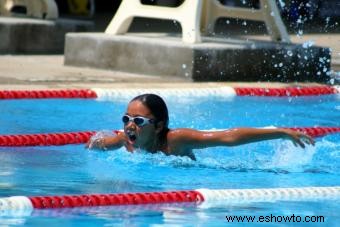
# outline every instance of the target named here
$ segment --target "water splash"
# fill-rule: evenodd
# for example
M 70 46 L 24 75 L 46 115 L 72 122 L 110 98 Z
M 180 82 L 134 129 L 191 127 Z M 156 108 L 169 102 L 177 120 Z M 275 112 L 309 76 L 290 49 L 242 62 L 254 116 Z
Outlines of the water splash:
M 111 163 L 109 167 L 123 174 L 127 174 L 134 169 L 142 168 L 143 170 L 150 169 L 151 173 L 155 168 L 180 169 L 185 168 L 196 169 L 218 169 L 229 172 L 276 172 L 274 173 L 311 172 L 338 173 L 340 166 L 337 164 L 340 157 L 340 146 L 337 142 L 337 134 L 325 137 L 318 141 L 315 146 L 308 146 L 304 149 L 299 147 L 295 147 L 292 142 L 280 140 L 268 141 L 240 146 L 234 147 L 225 147 L 201 149 L 194 152 L 198 161 L 193 161 L 188 157 L 168 156 L 160 152 L 154 154 L 141 150 L 131 153 L 122 148 L 111 152 L 99 153 L 101 157 L 97 163 L 98 167 L 105 162 Z M 112 173 L 109 169 L 105 169 L 104 172 Z M 100 175 L 105 175 L 102 170 Z
M 276 150 L 274 155 L 273 155 L 271 164 L 270 164 L 272 168 L 276 168 L 287 169 L 291 171 L 303 171 L 303 167 L 306 165 L 310 164 L 316 151 L 316 148 L 312 146 L 307 146 L 305 149 L 296 147 L 289 141 L 280 144 Z
M 307 48 L 309 48 L 313 46 L 315 42 L 311 40 L 307 41 L 302 44 L 302 47 L 306 49 Z
M 100 145 L 101 141 L 102 140 L 106 137 L 113 137 L 117 135 L 116 133 L 115 133 L 111 130 L 102 130 L 100 131 L 99 131 L 94 135 L 90 138 L 89 145 L 88 144 L 89 149 L 94 148 L 96 148 L 97 145 Z M 104 148 L 105 150 L 105 147 Z
M 286 4 L 284 4 L 286 3 L 282 0 L 277 1 L 279 2 L 281 8 L 284 8 Z
M 303 30 L 299 29 L 297 35 L 298 38 L 302 38 L 300 37 L 304 34 Z

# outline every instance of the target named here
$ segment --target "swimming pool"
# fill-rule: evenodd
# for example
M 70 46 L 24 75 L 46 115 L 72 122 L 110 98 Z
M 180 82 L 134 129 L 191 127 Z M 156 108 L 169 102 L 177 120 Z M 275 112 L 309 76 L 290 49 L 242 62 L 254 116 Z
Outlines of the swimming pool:
M 340 146 L 339 142 L 340 134 L 333 134 L 317 139 L 316 146 L 302 150 L 285 141 L 269 141 L 230 148 L 212 148 L 195 151 L 197 162 L 186 158 L 167 156 L 161 154 L 151 155 L 142 151 L 132 154 L 122 149 L 116 151 L 102 152 L 88 151 L 81 145 L 75 145 L 40 147 L 0 147 L 0 154 L 0 197 L 19 195 L 29 196 L 98 193 L 115 193 L 183 190 L 204 188 L 217 189 L 240 188 L 263 188 L 325 186 L 340 186 L 339 169 Z M 54 210 L 36 210 L 29 216 L 20 217 L 8 216 L 1 217 L 0 223 L 7 225 L 39 226 L 44 225 L 80 226 L 151 225 L 228 225 L 226 215 L 277 215 L 324 216 L 326 226 L 336 226 L 340 219 L 338 212 L 340 207 L 339 200 L 312 201 L 287 201 L 237 204 L 202 206 L 191 204 L 174 204 L 64 209 Z M 232 99 L 220 97 L 210 97 L 191 98 L 187 96 L 179 97 L 165 97 L 170 113 L 170 127 L 192 127 L 200 129 L 219 129 L 250 126 L 255 127 L 275 126 L 279 127 L 310 126 L 339 126 L 340 118 L 340 107 L 338 95 L 293 98 L 243 97 L 236 97 Z M 48 99 L 44 100 L 1 100 L 0 134 L 14 134 L 82 131 L 91 130 L 118 129 L 122 128 L 121 117 L 125 110 L 127 100 L 102 101 L 75 99 L 71 100 Z

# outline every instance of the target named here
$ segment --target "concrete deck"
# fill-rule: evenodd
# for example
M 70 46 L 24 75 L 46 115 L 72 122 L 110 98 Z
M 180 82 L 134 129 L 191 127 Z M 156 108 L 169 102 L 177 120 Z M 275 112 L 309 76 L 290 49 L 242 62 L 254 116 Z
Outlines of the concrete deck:
M 278 87 L 298 85 L 314 85 L 317 83 L 256 83 L 228 83 L 224 82 L 220 83 L 194 83 L 181 78 L 153 76 L 134 74 L 104 70 L 93 69 L 82 67 L 72 67 L 63 65 L 64 59 L 63 55 L 0 55 L 0 89 L 30 89 L 75 88 L 92 88 L 97 87 L 101 88 L 134 87 L 191 87 L 198 86 L 209 87 L 225 85 L 236 86 L 269 87 Z M 339 64 L 336 63 L 340 56 L 340 34 L 318 34 L 299 37 L 293 36 L 293 38 L 300 42 L 304 42 L 310 40 L 314 41 L 315 45 L 319 45 L 323 46 L 327 45 L 333 50 L 332 55 L 332 69 L 339 71 Z
M 122 71 L 132 73 L 142 73 L 148 75 L 158 75 L 176 77 L 182 77 L 194 81 L 275 81 L 282 82 L 301 81 L 326 82 L 330 80 L 330 48 L 316 46 L 312 41 L 302 44 L 289 43 L 244 39 L 237 39 L 217 37 L 202 37 L 202 42 L 192 44 L 183 42 L 181 37 L 162 33 L 129 33 L 122 35 L 113 35 L 101 33 L 68 33 L 65 42 L 65 64 L 72 66 L 87 66 L 97 68 Z
M 0 17 L 0 54 L 62 54 L 64 50 L 65 40 L 65 34 L 69 32 L 86 32 L 93 31 L 94 27 L 94 23 L 89 21 L 65 19 L 49 20 L 43 20 L 30 18 Z
M 152 76 L 133 74 L 86 68 L 65 66 L 63 65 L 64 57 L 61 55 L 50 55 L 46 56 L 38 55 L 13 56 L 9 55 L 0 56 L 0 90 L 10 90 L 53 89 L 76 88 L 122 88 L 126 87 L 131 88 L 144 88 L 153 87 L 157 88 L 168 87 L 216 87 L 229 85 L 234 86 L 271 87 L 279 87 L 299 85 L 304 86 L 313 85 L 317 85 L 317 83 L 243 83 L 236 82 L 232 83 L 221 82 L 197 83 L 189 82 L 185 79 L 169 77 Z

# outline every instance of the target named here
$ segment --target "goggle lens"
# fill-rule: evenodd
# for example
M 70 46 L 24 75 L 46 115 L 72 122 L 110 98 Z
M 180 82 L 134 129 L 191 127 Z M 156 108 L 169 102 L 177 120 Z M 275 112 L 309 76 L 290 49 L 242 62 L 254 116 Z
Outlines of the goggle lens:
M 125 114 L 122 118 L 123 123 L 126 124 L 129 122 L 129 117 L 126 115 Z
M 139 126 L 142 125 L 143 125 L 144 121 L 144 119 L 137 117 L 133 119 L 134 123 Z

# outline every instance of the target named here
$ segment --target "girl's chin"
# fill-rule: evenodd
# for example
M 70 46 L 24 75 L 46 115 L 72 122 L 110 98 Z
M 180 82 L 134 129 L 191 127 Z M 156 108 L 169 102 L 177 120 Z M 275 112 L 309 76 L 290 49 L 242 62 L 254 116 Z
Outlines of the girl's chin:
M 128 140 L 129 144 L 135 144 L 137 139 L 137 136 L 134 134 L 126 134 L 126 136 Z
M 129 139 L 128 142 L 130 144 L 135 147 L 137 146 L 137 142 L 138 141 Z

